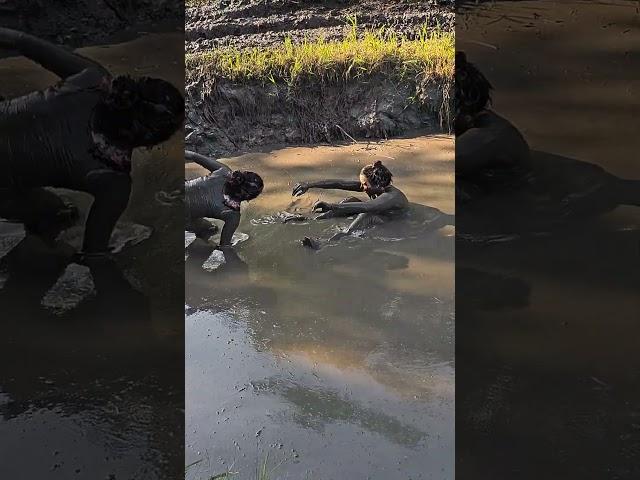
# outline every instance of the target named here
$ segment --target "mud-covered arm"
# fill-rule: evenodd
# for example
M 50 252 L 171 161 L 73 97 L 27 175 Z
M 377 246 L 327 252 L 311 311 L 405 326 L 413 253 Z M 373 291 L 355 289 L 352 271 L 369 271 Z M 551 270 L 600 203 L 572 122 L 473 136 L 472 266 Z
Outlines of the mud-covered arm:
M 496 160 L 500 154 L 504 155 L 507 145 L 501 145 L 499 139 L 494 132 L 486 128 L 472 128 L 456 138 L 455 153 L 455 162 L 456 174 L 462 176 L 474 174 L 492 165 Z
M 303 182 L 296 184 L 291 195 L 300 196 L 312 188 L 327 189 L 336 189 L 350 191 L 363 192 L 361 181 L 349 180 L 328 179 L 330 180 L 325 180 L 310 182 Z
M 185 157 L 187 161 L 193 162 L 207 169 L 211 172 L 219 170 L 232 171 L 229 167 L 222 163 L 216 160 L 197 153 L 192 151 L 185 151 Z
M 349 216 L 364 213 L 385 213 L 400 207 L 399 203 L 394 195 L 384 194 L 372 200 L 364 202 L 348 202 L 336 204 L 337 203 L 317 202 L 314 206 L 314 211 L 331 212 L 332 216 Z
M 234 211 L 230 211 L 226 214 L 225 214 L 223 219 L 225 223 L 221 233 L 220 244 L 221 247 L 231 246 L 232 237 L 239 225 L 241 216 L 240 212 Z
M 105 77 L 110 76 L 109 72 L 102 66 L 96 62 L 71 51 L 63 47 L 56 45 L 23 32 L 0 27 L 0 48 L 14 50 L 45 68 L 63 79 L 70 77 L 88 69 L 96 71 Z

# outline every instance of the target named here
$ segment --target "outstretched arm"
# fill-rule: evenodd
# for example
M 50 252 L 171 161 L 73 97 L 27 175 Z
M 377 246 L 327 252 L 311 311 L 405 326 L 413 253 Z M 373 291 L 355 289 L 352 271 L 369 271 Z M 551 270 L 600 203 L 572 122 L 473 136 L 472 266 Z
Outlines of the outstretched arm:
M 188 161 L 193 162 L 207 169 L 212 172 L 222 169 L 228 171 L 232 170 L 229 167 L 220 162 L 216 160 L 197 153 L 192 151 L 185 151 L 185 157 Z
M 307 192 L 310 188 L 331 189 L 336 189 L 350 191 L 363 192 L 362 185 L 359 181 L 343 180 L 325 180 L 313 182 L 303 182 L 296 184 L 291 195 L 300 196 Z
M 394 195 L 384 194 L 374 199 L 364 202 L 347 202 L 338 204 L 323 202 L 316 202 L 312 210 L 316 211 L 324 212 L 328 215 L 321 216 L 321 218 L 338 217 L 345 217 L 357 214 L 366 213 L 384 213 L 401 207 Z
M 103 76 L 110 76 L 109 72 L 98 63 L 73 52 L 63 47 L 59 46 L 25 33 L 5 28 L 0 28 L 0 47 L 17 51 L 21 54 L 62 78 L 65 79 L 88 69 L 94 70 L 98 72 Z

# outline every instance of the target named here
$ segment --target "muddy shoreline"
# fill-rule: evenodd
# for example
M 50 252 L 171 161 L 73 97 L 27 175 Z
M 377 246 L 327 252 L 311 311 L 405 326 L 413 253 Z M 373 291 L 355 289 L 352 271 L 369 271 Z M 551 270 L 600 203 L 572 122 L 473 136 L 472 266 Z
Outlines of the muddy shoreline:
M 187 72 L 186 95 L 186 147 L 205 155 L 226 156 L 259 149 L 263 145 L 311 145 L 321 143 L 336 144 L 358 140 L 394 138 L 416 130 L 426 133 L 449 132 L 450 86 L 438 81 L 412 77 L 399 79 L 387 72 L 371 74 L 351 80 L 327 81 L 314 78 L 295 85 L 288 85 L 283 82 L 255 81 L 235 82 L 197 70 Z M 334 41 L 345 37 L 350 28 L 349 19 L 355 19 L 360 30 L 385 27 L 385 31 L 409 37 L 420 34 L 422 26 L 452 32 L 454 28 L 453 1 L 427 2 L 366 0 L 361 2 L 347 0 L 331 2 L 274 0 L 263 2 L 255 0 L 212 0 L 187 7 L 185 51 L 191 53 L 224 46 L 241 49 L 266 47 L 281 43 L 286 37 L 295 42 L 323 38 Z

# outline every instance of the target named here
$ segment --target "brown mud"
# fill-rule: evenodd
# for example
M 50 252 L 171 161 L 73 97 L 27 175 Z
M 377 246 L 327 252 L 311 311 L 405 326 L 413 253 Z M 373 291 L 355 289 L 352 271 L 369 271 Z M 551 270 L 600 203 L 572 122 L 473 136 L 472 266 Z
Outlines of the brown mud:
M 340 85 L 326 85 L 310 82 L 292 88 L 279 84 L 263 85 L 259 84 L 245 85 L 227 81 L 207 82 L 202 78 L 187 85 L 186 147 L 207 155 L 218 156 L 274 144 L 295 145 L 350 142 L 354 139 L 370 139 L 390 138 L 418 130 L 429 132 L 442 132 L 440 110 L 447 101 L 440 86 L 427 82 L 416 85 L 415 81 L 398 82 L 383 75 L 378 75 L 365 82 L 355 81 Z
M 0 0 L 0 26 L 34 34 L 41 38 L 75 47 L 106 43 L 113 35 L 130 37 L 144 26 L 144 30 L 155 30 L 161 25 L 166 26 L 171 25 L 182 31 L 182 20 L 184 16 L 184 5 L 182 0 L 142 0 L 138 1 L 124 0 Z
M 454 144 L 452 136 L 438 135 L 351 145 L 277 148 L 221 160 L 231 167 L 261 172 L 266 186 L 262 195 L 244 206 L 239 231 L 244 239 L 235 249 L 238 258 L 225 254 L 225 265 L 205 266 L 214 246 L 191 244 L 186 250 L 186 375 L 186 459 L 188 480 L 208 479 L 231 468 L 241 478 L 251 478 L 257 462 L 267 461 L 269 470 L 279 464 L 271 478 L 365 479 L 453 478 L 454 450 L 454 227 L 427 231 L 407 220 L 380 226 L 360 237 L 351 235 L 316 252 L 305 248 L 299 242 L 305 235 L 327 240 L 350 219 L 282 223 L 281 211 L 309 214 L 314 200 L 340 201 L 348 192 L 312 190 L 298 199 L 290 195 L 296 182 L 323 178 L 355 178 L 362 166 L 381 160 L 394 172 L 394 184 L 406 194 L 414 208 L 431 206 L 452 214 L 454 206 Z M 189 163 L 185 171 L 188 178 L 207 173 L 202 168 Z

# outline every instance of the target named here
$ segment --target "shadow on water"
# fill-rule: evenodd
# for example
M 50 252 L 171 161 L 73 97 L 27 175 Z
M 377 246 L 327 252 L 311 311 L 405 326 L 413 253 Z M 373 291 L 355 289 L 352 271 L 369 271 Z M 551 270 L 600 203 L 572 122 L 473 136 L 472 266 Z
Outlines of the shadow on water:
M 181 309 L 183 282 L 183 259 L 179 250 L 182 213 L 181 206 L 159 206 L 154 200 L 155 191 L 171 190 L 182 183 L 182 135 L 179 131 L 169 142 L 150 151 L 136 152 L 133 162 L 133 191 L 129 206 L 112 237 L 117 252 L 112 260 L 79 264 L 74 254 L 79 250 L 90 199 L 86 195 L 62 190 L 42 190 L 35 198 L 24 198 L 20 205 L 8 205 L 0 194 L 0 378 L 0 470 L 2 478 L 153 479 L 181 478 L 183 474 L 184 343 Z M 135 74 L 157 75 L 182 85 L 182 71 L 172 63 L 183 56 L 181 34 L 160 34 L 143 37 L 127 43 L 87 48 L 83 53 L 102 62 L 113 72 L 132 71 L 132 58 L 136 58 Z M 53 83 L 55 79 L 21 57 L 0 60 L 0 76 L 4 96 L 17 96 Z M 41 207 L 61 197 L 78 207 L 78 215 L 55 222 Z M 158 52 L 157 43 L 164 42 L 177 46 Z M 22 221 L 7 221 L 8 211 L 16 212 Z M 169 65 L 165 72 L 159 65 Z
M 638 257 L 640 241 L 640 213 L 636 207 L 617 206 L 605 200 L 584 204 L 583 214 L 565 218 L 553 198 L 543 200 L 538 217 L 531 201 L 517 192 L 457 211 L 457 232 L 475 233 L 482 224 L 492 236 L 474 242 L 462 237 L 457 246 L 456 302 L 457 453 L 456 474 L 463 479 L 528 478 L 637 479 L 640 453 L 637 340 L 640 314 Z M 638 43 L 637 30 L 628 29 L 637 19 L 636 2 L 539 1 L 497 2 L 457 15 L 457 41 L 494 85 L 494 108 L 517 125 L 540 156 L 559 165 L 571 165 L 566 156 L 591 162 L 622 178 L 640 178 L 636 156 L 639 147 L 633 119 L 638 106 L 637 65 L 631 46 Z M 571 175 L 572 169 L 558 171 L 555 184 L 561 189 L 572 189 L 582 176 Z
M 187 462 L 204 461 L 187 474 L 190 479 L 221 472 L 230 465 L 245 475 L 266 452 L 283 461 L 282 471 L 291 476 L 378 478 L 435 472 L 452 476 L 454 363 L 453 272 L 454 239 L 452 226 L 432 232 L 423 226 L 434 210 L 414 203 L 409 220 L 368 232 L 364 237 L 350 236 L 314 252 L 299 244 L 306 235 L 327 238 L 349 220 L 337 220 L 282 223 L 282 211 L 308 213 L 314 199 L 340 199 L 340 193 L 313 191 L 300 199 L 290 197 L 294 182 L 323 177 L 354 178 L 370 156 L 383 159 L 395 174 L 395 184 L 413 200 L 450 212 L 453 202 L 451 139 L 423 137 L 368 146 L 296 148 L 246 155 L 229 161 L 230 166 L 261 172 L 267 186 L 263 195 L 246 207 L 239 231 L 248 237 L 236 247 L 241 263 L 230 259 L 212 272 L 203 268 L 212 247 L 194 242 L 186 249 L 187 261 L 186 316 Z

